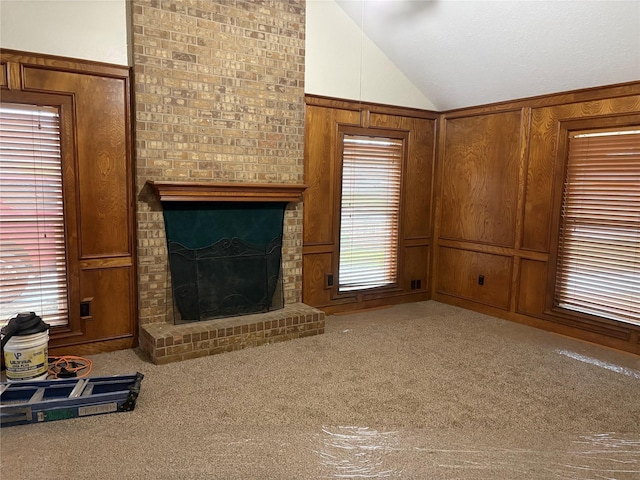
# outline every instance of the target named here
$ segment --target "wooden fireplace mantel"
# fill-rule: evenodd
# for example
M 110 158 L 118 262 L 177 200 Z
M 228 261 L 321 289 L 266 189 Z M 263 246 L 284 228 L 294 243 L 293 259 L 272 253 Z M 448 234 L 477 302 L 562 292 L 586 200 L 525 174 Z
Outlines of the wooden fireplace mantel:
M 218 183 L 178 181 L 147 181 L 161 202 L 174 201 L 206 201 L 229 202 L 298 202 L 307 185 L 297 184 L 264 184 L 242 183 Z

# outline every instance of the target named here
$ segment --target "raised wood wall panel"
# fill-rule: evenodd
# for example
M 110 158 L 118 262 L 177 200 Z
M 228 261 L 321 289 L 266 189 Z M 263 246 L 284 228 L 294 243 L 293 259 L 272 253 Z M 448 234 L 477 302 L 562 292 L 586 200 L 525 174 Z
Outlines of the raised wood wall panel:
M 519 284 L 519 290 L 516 311 L 520 313 L 541 316 L 544 311 L 545 305 L 547 274 L 547 262 L 542 262 L 523 259 L 520 261 Z
M 128 94 L 125 83 L 122 79 L 93 78 L 89 81 L 83 81 L 76 96 L 79 111 L 85 113 L 78 116 L 79 131 L 91 132 L 93 138 L 85 138 L 79 145 L 79 154 L 86 158 L 93 158 L 92 162 L 82 162 L 79 169 L 82 234 L 82 256 L 130 255 L 133 248 L 133 230 L 124 227 L 131 224 L 132 204 L 131 180 L 133 176 L 130 162 L 123 161 L 127 156 L 127 135 L 126 130 L 128 111 Z M 94 232 L 103 232 L 97 237 Z
M 326 288 L 326 275 L 332 272 L 332 254 L 327 253 L 323 254 L 311 254 L 303 255 L 303 272 L 304 276 L 302 294 L 302 299 L 304 303 L 315 306 L 326 305 L 331 304 L 331 289 Z
M 547 252 L 549 247 L 554 189 L 561 189 L 563 185 L 555 185 L 554 178 L 557 168 L 558 133 L 560 122 L 572 119 L 603 117 L 640 112 L 640 95 L 633 96 L 533 109 L 526 181 L 522 248 Z
M 135 326 L 135 317 L 131 317 L 130 306 L 136 302 L 131 296 L 130 283 L 135 282 L 133 265 L 127 268 L 114 268 L 87 270 L 81 272 L 80 281 L 80 299 L 91 298 L 91 319 L 84 320 L 84 334 L 94 340 L 106 340 L 114 338 L 131 336 Z
M 8 85 L 8 67 L 6 63 L 0 63 L 0 88 L 3 87 L 7 87 Z
M 427 291 L 430 289 L 429 274 L 429 264 L 431 247 L 427 245 L 423 246 L 405 247 L 404 252 L 404 264 L 405 266 L 403 278 L 403 290 L 407 291 L 411 291 L 411 284 L 412 280 L 420 280 L 421 284 L 420 290 Z
M 436 288 L 438 292 L 507 310 L 510 304 L 511 278 L 513 260 L 509 257 L 441 247 L 438 253 L 438 278 Z M 478 280 L 480 275 L 484 275 L 484 285 L 479 285 Z
M 133 164 L 131 151 L 129 68 L 91 62 L 3 50 L 0 54 L 2 64 L 10 66 L 9 90 L 3 88 L 3 99 L 16 102 L 59 106 L 61 114 L 63 184 L 65 208 L 65 235 L 67 244 L 69 296 L 69 326 L 51 328 L 50 349 L 67 353 L 109 350 L 134 346 L 137 338 L 137 290 L 133 195 Z M 91 297 L 91 319 L 80 318 L 80 301 Z M 100 344 L 98 350 L 85 346 Z
M 440 237 L 478 242 L 510 247 L 514 247 L 521 150 L 520 140 L 522 120 L 521 110 L 476 116 L 447 119 L 445 125 L 442 164 Z
M 334 240 L 333 221 L 336 155 L 337 125 L 343 124 L 358 125 L 360 120 L 359 112 L 344 110 L 337 110 L 320 107 L 307 106 L 306 113 L 305 142 L 305 180 L 308 186 L 304 194 L 304 205 L 303 238 L 305 244 L 315 243 L 324 244 L 331 244 Z
M 410 153 L 407 165 L 405 198 L 404 225 L 404 231 L 405 239 L 416 238 L 431 238 L 433 229 L 432 225 L 433 185 L 433 178 L 436 138 L 436 120 L 421 120 L 415 119 L 411 131 L 409 149 Z
M 405 130 L 410 132 L 407 161 L 405 165 L 404 188 L 404 208 L 402 220 L 405 239 L 416 238 L 429 238 L 431 234 L 431 199 L 433 183 L 432 173 L 435 143 L 435 120 L 429 119 L 411 118 L 371 113 L 369 120 L 371 127 Z
M 98 76 L 25 67 L 23 71 L 25 88 L 29 90 L 62 92 L 73 94 L 76 114 L 78 187 L 79 191 L 81 254 L 82 258 L 101 256 L 130 255 L 133 247 L 131 225 L 131 162 L 127 161 L 128 155 L 128 93 L 127 78 L 106 78 Z

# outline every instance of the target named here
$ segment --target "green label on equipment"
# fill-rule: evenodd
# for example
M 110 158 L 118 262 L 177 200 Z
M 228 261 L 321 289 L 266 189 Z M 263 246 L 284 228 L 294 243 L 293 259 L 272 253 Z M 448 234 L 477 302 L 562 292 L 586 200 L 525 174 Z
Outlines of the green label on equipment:
M 66 419 L 74 417 L 74 410 L 71 408 L 67 408 L 65 409 L 60 409 L 48 411 L 44 412 L 44 419 L 40 421 L 50 421 Z

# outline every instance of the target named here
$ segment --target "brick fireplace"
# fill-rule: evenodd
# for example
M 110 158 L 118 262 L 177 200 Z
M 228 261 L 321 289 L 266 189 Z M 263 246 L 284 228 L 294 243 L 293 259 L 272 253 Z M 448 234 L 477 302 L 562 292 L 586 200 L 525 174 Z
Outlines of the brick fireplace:
M 209 322 L 175 326 L 162 204 L 150 182 L 205 184 L 205 188 L 217 186 L 299 185 L 303 185 L 305 2 L 300 0 L 132 0 L 135 104 L 136 171 L 140 346 L 158 364 L 309 334 L 323 333 L 324 314 L 301 303 L 302 275 L 302 201 L 290 202 L 285 210 L 282 246 L 282 269 L 285 308 L 278 311 Z

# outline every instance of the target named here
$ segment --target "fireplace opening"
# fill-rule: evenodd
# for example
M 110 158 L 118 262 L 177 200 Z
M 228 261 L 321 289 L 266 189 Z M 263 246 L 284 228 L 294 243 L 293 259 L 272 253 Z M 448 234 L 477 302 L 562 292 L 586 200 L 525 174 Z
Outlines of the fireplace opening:
M 163 206 L 174 307 L 174 324 L 267 312 L 284 307 L 282 271 L 282 239 L 285 202 L 163 202 Z

